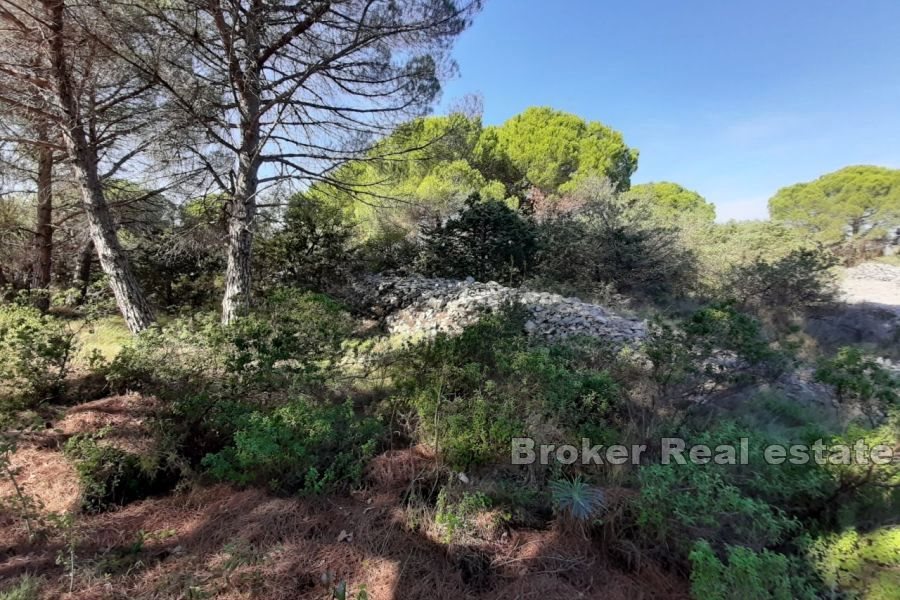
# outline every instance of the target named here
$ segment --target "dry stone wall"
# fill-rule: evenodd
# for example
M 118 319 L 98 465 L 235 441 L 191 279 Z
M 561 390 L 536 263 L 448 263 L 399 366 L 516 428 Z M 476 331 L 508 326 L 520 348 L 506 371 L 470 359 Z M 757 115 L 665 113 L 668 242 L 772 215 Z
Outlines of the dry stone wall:
M 439 332 L 455 333 L 474 322 L 485 312 L 493 312 L 510 303 L 517 303 L 524 307 L 530 315 L 524 326 L 529 334 L 551 339 L 558 339 L 573 336 L 589 336 L 607 340 L 616 345 L 634 345 L 646 336 L 646 324 L 637 318 L 618 315 L 600 306 L 546 292 L 526 291 L 503 286 L 495 282 L 479 283 L 470 278 L 462 281 L 424 277 L 372 276 L 359 282 L 354 291 L 355 299 L 384 322 L 391 333 L 433 335 Z

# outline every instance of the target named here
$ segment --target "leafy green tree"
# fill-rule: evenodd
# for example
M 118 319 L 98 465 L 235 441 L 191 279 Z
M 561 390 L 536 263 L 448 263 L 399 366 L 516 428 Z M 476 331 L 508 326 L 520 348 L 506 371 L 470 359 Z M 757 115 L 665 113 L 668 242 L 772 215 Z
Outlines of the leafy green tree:
M 258 272 L 266 274 L 260 279 L 321 289 L 330 281 L 340 280 L 353 267 L 356 250 L 354 242 L 355 232 L 354 226 L 341 206 L 309 198 L 301 194 L 291 198 L 284 218 L 284 227 L 259 243 Z
M 616 192 L 611 181 L 593 179 L 583 181 L 575 195 L 580 205 L 574 209 L 544 220 L 538 227 L 541 241 L 536 274 L 544 280 L 588 290 L 600 283 L 612 285 L 617 292 L 656 295 L 672 291 L 689 283 L 693 277 L 693 256 L 682 248 L 675 229 L 653 225 L 648 206 Z
M 632 186 L 629 193 L 632 197 L 646 200 L 650 205 L 654 213 L 662 219 L 671 220 L 680 220 L 686 216 L 708 222 L 714 222 L 716 214 L 714 205 L 697 193 L 672 182 L 651 182 Z
M 379 142 L 364 160 L 352 162 L 337 171 L 332 181 L 314 185 L 308 196 L 314 199 L 350 207 L 350 211 L 360 222 L 360 229 L 365 234 L 380 234 L 383 228 L 385 214 L 388 221 L 413 230 L 419 221 L 446 217 L 461 209 L 469 196 L 478 193 L 483 199 L 507 200 L 510 194 L 504 181 L 493 178 L 492 172 L 503 173 L 502 166 L 492 166 L 502 158 L 475 152 L 483 129 L 479 118 L 455 113 L 447 116 L 418 118 L 400 126 L 389 136 Z M 512 177 L 507 174 L 506 181 L 512 181 Z
M 482 281 L 489 279 L 518 280 L 529 270 L 536 248 L 537 241 L 532 225 L 503 203 L 492 200 L 484 202 L 475 194 L 467 200 L 465 209 L 445 222 L 424 230 L 423 260 L 426 270 L 437 275 L 456 277 L 471 276 Z
M 756 263 L 761 261 L 767 264 L 774 264 L 795 252 L 803 250 L 816 250 L 816 243 L 802 230 L 767 221 L 733 221 L 724 224 L 708 223 L 680 223 L 683 242 L 697 256 L 699 281 L 702 292 L 715 297 L 734 297 L 733 276 L 738 270 L 751 268 Z
M 491 136 L 496 134 L 497 150 L 508 157 L 511 164 L 523 173 L 528 182 L 547 194 L 566 193 L 575 189 L 580 182 L 589 177 L 604 177 L 609 179 L 619 191 L 628 190 L 631 176 L 637 168 L 638 151 L 628 147 L 620 133 L 598 122 L 588 122 L 578 116 L 546 107 L 531 107 L 492 131 Z
M 812 182 L 798 184 L 779 190 L 769 202 L 770 215 L 774 221 L 806 230 L 819 241 L 829 244 L 853 244 L 865 241 L 882 240 L 895 234 L 900 225 L 900 171 L 876 166 L 851 166 L 823 176 Z
M 833 276 L 831 270 L 837 262 L 831 253 L 820 248 L 805 248 L 792 251 L 785 256 L 774 261 L 758 258 L 752 263 L 735 267 L 728 275 L 729 288 L 741 305 L 757 312 L 773 316 L 784 315 L 834 300 Z
M 419 118 L 402 125 L 375 146 L 364 160 L 352 162 L 339 169 L 331 181 L 314 185 L 310 195 L 351 206 L 363 233 L 379 234 L 384 213 L 394 215 L 392 222 L 414 231 L 424 221 L 445 218 L 462 209 L 467 197 L 477 193 L 484 200 L 502 201 L 511 206 L 520 206 L 533 187 L 546 196 L 569 194 L 590 178 L 608 178 L 618 190 L 627 189 L 637 164 L 637 151 L 626 147 L 621 134 L 599 123 L 585 121 L 577 116 L 545 108 L 533 108 L 497 127 L 483 127 L 480 118 L 457 113 L 446 116 Z

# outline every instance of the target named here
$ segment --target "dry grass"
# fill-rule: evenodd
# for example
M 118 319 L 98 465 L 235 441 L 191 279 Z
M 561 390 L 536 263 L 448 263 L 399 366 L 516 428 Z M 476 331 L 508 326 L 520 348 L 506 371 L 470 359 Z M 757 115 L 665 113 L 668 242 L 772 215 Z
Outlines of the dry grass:
M 510 530 L 486 540 L 450 547 L 410 526 L 403 499 L 413 482 L 433 476 L 438 469 L 433 456 L 421 447 L 387 452 L 373 459 L 367 470 L 367 487 L 350 495 L 300 499 L 278 498 L 259 490 L 240 490 L 224 485 L 201 487 L 166 497 L 140 501 L 111 513 L 78 517 L 72 530 L 29 545 L 9 520 L 0 524 L 0 584 L 26 573 L 42 575 L 44 598 L 113 599 L 329 599 L 335 583 L 347 581 L 353 596 L 363 584 L 372 600 L 463 599 L 687 598 L 685 582 L 650 565 L 628 573 L 608 563 L 603 548 L 565 530 Z M 34 443 L 20 449 L 15 458 L 24 465 L 28 491 L 40 497 L 48 509 L 69 510 L 78 496 L 74 473 L 56 449 Z M 65 435 L 108 426 L 141 431 L 147 408 L 139 396 L 122 396 L 71 408 L 59 426 Z M 56 563 L 58 556 L 68 557 L 66 539 L 75 541 L 74 572 Z

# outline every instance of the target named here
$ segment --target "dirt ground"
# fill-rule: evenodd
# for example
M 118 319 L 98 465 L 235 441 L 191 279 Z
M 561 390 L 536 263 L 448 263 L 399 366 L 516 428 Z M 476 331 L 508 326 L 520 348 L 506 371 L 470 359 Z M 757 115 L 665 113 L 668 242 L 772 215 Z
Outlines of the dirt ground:
M 900 317 L 900 267 L 877 263 L 866 263 L 847 270 L 840 283 L 840 293 L 843 300 L 851 304 L 870 304 L 894 311 Z
M 111 513 L 77 516 L 72 526 L 52 529 L 47 537 L 29 543 L 20 518 L 0 513 L 0 589 L 26 572 L 41 577 L 43 598 L 100 599 L 331 599 L 334 587 L 343 581 L 349 586 L 348 598 L 357 598 L 362 585 L 371 600 L 541 599 L 603 598 L 607 599 L 688 598 L 687 581 L 639 558 L 632 565 L 613 564 L 606 549 L 577 532 L 551 527 L 542 530 L 501 527 L 485 539 L 449 545 L 432 531 L 412 524 L 403 502 L 412 483 L 435 471 L 434 458 L 420 448 L 389 451 L 375 458 L 369 466 L 364 488 L 349 495 L 299 499 L 274 497 L 260 490 L 241 490 L 225 485 L 196 486 L 167 496 L 139 501 Z M 110 427 L 110 442 L 137 451 L 146 447 L 146 421 L 153 400 L 131 395 L 112 397 L 71 408 L 45 432 L 24 440 L 14 457 L 24 490 L 41 501 L 44 511 L 74 514 L 79 501 L 76 472 L 60 451 L 62 440 L 73 434 Z M 7 481 L 0 485 L 0 498 L 13 492 Z

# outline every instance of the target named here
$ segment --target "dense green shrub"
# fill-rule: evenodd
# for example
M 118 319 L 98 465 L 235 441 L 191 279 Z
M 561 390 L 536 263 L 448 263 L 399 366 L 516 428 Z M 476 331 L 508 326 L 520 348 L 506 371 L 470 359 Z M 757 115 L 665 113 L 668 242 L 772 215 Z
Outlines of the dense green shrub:
M 70 365 L 70 361 L 75 349 L 74 334 L 62 322 L 31 307 L 12 304 L 0 304 L 0 403 L 44 400 L 57 394 Z
M 492 505 L 491 499 L 482 492 L 465 492 L 454 495 L 445 487 L 440 490 L 437 498 L 434 518 L 435 522 L 442 530 L 445 541 L 450 543 L 461 538 L 476 536 L 479 530 L 475 521 L 479 514 L 490 509 Z
M 599 283 L 610 283 L 621 293 L 655 296 L 688 288 L 693 277 L 693 259 L 691 253 L 685 250 L 679 240 L 677 231 L 654 223 L 648 206 L 618 194 L 606 183 L 585 187 L 584 197 L 572 210 L 549 216 L 539 226 L 540 251 L 535 274 L 543 280 L 577 285 L 585 289 L 593 288 Z
M 788 354 L 771 347 L 758 321 L 726 304 L 719 304 L 696 310 L 675 326 L 657 317 L 651 321 L 643 350 L 650 362 L 649 379 L 652 385 L 651 395 L 653 407 L 705 390 L 709 394 L 711 386 L 720 387 L 760 377 L 771 378 L 783 372 L 790 362 Z
M 326 296 L 288 288 L 277 288 L 248 315 L 223 328 L 214 313 L 201 313 L 187 319 L 176 319 L 165 326 L 144 331 L 125 346 L 108 368 L 108 378 L 113 387 L 119 389 L 140 389 L 174 399 L 193 393 L 241 389 L 242 394 L 282 385 L 307 384 L 320 381 L 333 369 L 343 342 L 352 332 L 353 321 L 343 307 Z
M 198 313 L 190 317 L 176 319 L 162 327 L 150 328 L 133 337 L 126 343 L 106 369 L 108 382 L 114 390 L 139 390 L 158 395 L 166 399 L 178 398 L 203 385 L 208 380 L 218 378 L 224 372 L 224 355 L 222 333 L 215 313 Z
M 658 543 L 670 543 L 676 550 L 686 554 L 694 540 L 698 538 L 714 539 L 720 544 L 746 544 L 755 548 L 763 548 L 780 542 L 795 525 L 781 511 L 762 500 L 748 496 L 727 479 L 726 475 L 705 465 L 689 462 L 683 465 L 652 465 L 642 468 L 639 473 L 641 488 L 638 522 L 641 528 Z
M 706 539 L 718 549 L 728 545 L 740 545 L 760 549 L 784 542 L 798 533 L 801 523 L 818 527 L 828 525 L 832 516 L 827 509 L 839 488 L 840 476 L 830 465 L 820 465 L 811 460 L 804 465 L 787 461 L 775 466 L 765 459 L 765 448 L 773 443 L 810 445 L 824 436 L 819 432 L 811 430 L 791 439 L 773 438 L 729 420 L 698 431 L 681 431 L 680 436 L 688 447 L 697 444 L 708 446 L 714 454 L 720 445 L 740 448 L 741 440 L 745 440 L 748 464 L 717 464 L 714 460 L 702 465 L 688 460 L 682 465 L 673 460 L 668 464 L 654 464 L 640 468 L 641 495 L 637 505 L 639 526 L 656 543 L 668 543 L 684 556 L 695 539 Z
M 375 420 L 355 416 L 351 403 L 341 405 L 319 404 L 310 399 L 300 397 L 271 411 L 253 411 L 242 417 L 231 444 L 219 452 L 207 455 L 202 462 L 214 477 L 242 485 L 255 484 L 267 485 L 274 491 L 285 493 L 300 491 L 317 493 L 349 485 L 359 480 L 366 462 L 377 448 L 382 430 Z
M 67 456 L 74 461 L 80 484 L 81 510 L 90 513 L 99 513 L 153 495 L 170 491 L 178 479 L 178 474 L 170 468 L 160 465 L 153 457 L 139 456 L 98 441 L 103 435 L 78 435 L 67 440 L 64 450 Z
M 346 310 L 339 304 L 325 295 L 303 292 L 289 288 L 280 288 L 270 292 L 266 299 L 251 314 L 236 321 L 222 332 L 226 374 L 239 378 L 245 384 L 252 382 L 291 382 L 321 380 L 335 367 L 334 362 L 340 354 L 342 344 L 353 331 L 353 322 Z
M 495 200 L 484 201 L 476 194 L 468 199 L 462 211 L 444 221 L 423 229 L 421 261 L 426 272 L 438 276 L 462 278 L 471 276 L 480 281 L 495 280 L 514 283 L 520 281 L 530 270 L 536 248 L 536 240 L 532 225 L 503 203 Z
M 728 548 L 726 561 L 722 562 L 707 542 L 702 540 L 695 544 L 690 554 L 691 566 L 691 595 L 698 600 L 729 600 L 735 598 L 743 600 L 813 600 L 819 597 L 810 577 L 804 573 L 805 566 L 790 557 L 764 549 L 760 551 L 738 546 Z
M 793 250 L 784 256 L 774 260 L 760 257 L 748 264 L 736 266 L 727 276 L 728 290 L 741 306 L 762 316 L 780 318 L 833 300 L 835 296 L 832 269 L 837 263 L 837 259 L 830 253 L 820 248 L 802 248 Z
M 325 290 L 329 284 L 341 283 L 354 268 L 357 253 L 355 227 L 344 209 L 336 203 L 297 195 L 290 199 L 284 217 L 283 226 L 272 235 L 260 241 L 257 260 L 262 278 L 272 283 L 302 286 L 314 290 Z
M 820 511 L 821 519 L 828 519 L 830 525 L 836 528 L 854 526 L 870 529 L 894 522 L 896 515 L 900 513 L 900 463 L 896 459 L 888 463 L 877 465 L 870 462 L 828 465 L 828 471 L 834 483 L 834 491 L 825 503 L 812 506 Z M 890 413 L 884 423 L 876 428 L 855 424 L 839 435 L 826 438 L 826 443 L 833 446 L 838 444 L 853 448 L 860 442 L 870 449 L 880 446 L 897 449 L 900 445 L 900 412 L 895 410 Z
M 894 526 L 867 533 L 861 533 L 852 528 L 845 531 L 820 537 L 811 543 L 808 551 L 810 560 L 816 571 L 832 594 L 843 593 L 866 600 L 894 600 L 900 587 L 900 527 Z
M 609 424 L 620 392 L 619 388 L 607 373 L 579 367 L 572 353 L 563 347 L 531 346 L 523 331 L 523 316 L 512 312 L 486 316 L 456 337 L 441 335 L 406 351 L 395 365 L 397 382 L 401 392 L 395 399 L 399 406 L 410 406 L 415 412 L 416 435 L 425 442 L 436 446 L 451 464 L 459 467 L 490 462 L 508 453 L 510 438 L 526 435 L 546 439 L 548 435 L 596 433 L 598 427 Z
M 382 223 L 378 230 L 362 241 L 359 247 L 359 259 L 364 268 L 371 272 L 383 272 L 387 271 L 406 272 L 415 270 L 420 252 L 420 248 L 414 235 L 407 229 L 396 223 Z

